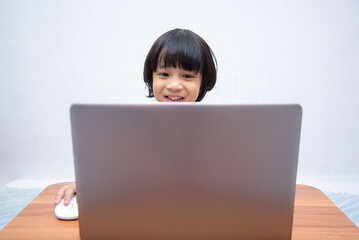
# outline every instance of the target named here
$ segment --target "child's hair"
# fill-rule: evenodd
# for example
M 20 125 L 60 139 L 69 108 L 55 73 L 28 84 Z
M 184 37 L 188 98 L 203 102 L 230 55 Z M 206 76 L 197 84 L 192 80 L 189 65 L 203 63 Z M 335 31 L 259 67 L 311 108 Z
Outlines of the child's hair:
M 144 80 L 148 89 L 149 95 L 150 98 L 154 97 L 153 90 L 153 72 L 156 72 L 158 65 L 161 64 L 161 67 L 179 67 L 189 71 L 195 71 L 196 73 L 200 72 L 202 76 L 202 80 L 199 94 L 196 102 L 200 101 L 204 98 L 205 94 L 213 88 L 216 82 L 217 74 L 217 62 L 214 54 L 206 42 L 198 35 L 190 30 L 182 29 L 174 29 L 162 34 L 153 44 L 146 58 L 144 66 Z

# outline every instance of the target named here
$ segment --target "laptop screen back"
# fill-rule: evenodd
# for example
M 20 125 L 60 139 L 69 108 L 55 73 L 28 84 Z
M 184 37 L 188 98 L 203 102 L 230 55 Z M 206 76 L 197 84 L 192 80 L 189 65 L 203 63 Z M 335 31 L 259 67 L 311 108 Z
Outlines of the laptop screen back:
M 158 104 L 134 105 L 74 105 L 71 109 L 71 114 L 79 216 L 80 234 L 83 239 L 276 239 L 291 239 L 291 234 L 301 120 L 301 108 L 297 105 L 216 105 L 190 104 Z

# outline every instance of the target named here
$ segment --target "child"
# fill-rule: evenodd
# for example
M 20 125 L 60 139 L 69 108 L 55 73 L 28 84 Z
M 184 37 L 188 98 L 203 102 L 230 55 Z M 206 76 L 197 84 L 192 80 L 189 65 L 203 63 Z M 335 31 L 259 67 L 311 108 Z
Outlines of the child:
M 203 39 L 195 33 L 189 30 L 181 29 L 174 29 L 163 34 L 157 39 L 151 48 L 146 58 L 144 68 L 144 80 L 149 92 L 148 97 L 152 98 L 155 97 L 158 102 L 199 102 L 204 98 L 205 94 L 213 88 L 216 82 L 217 68 L 217 64 L 216 59 L 211 49 Z M 55 205 L 59 204 L 64 197 L 64 205 L 68 205 L 73 195 L 76 191 L 76 183 L 74 182 L 60 188 L 54 201 Z

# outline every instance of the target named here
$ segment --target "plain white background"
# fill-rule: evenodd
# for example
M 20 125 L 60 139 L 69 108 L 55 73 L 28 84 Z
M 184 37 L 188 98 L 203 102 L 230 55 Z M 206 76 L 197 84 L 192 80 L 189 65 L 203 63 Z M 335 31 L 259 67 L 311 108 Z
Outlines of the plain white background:
M 109 103 L 148 102 L 142 75 L 144 60 L 151 45 L 160 34 L 177 27 L 190 29 L 202 36 L 212 48 L 219 63 L 218 82 L 214 90 L 206 96 L 203 103 L 300 103 L 304 109 L 301 144 L 297 181 L 314 184 L 320 182 L 340 188 L 339 182 L 344 181 L 342 186 L 359 187 L 359 110 L 359 1 L 320 1 L 316 0 L 270 1 L 194 1 L 147 1 L 84 1 L 57 0 L 51 1 L 26 1 L 0 0 L 0 185 L 19 179 L 58 180 L 74 178 L 69 112 L 72 103 Z

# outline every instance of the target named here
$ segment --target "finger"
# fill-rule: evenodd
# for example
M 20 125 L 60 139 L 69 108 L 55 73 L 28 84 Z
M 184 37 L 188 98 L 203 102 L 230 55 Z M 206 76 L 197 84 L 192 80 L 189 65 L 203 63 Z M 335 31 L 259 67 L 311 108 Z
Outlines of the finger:
M 58 205 L 61 201 L 64 195 L 66 190 L 66 186 L 62 186 L 64 187 L 61 187 L 58 191 L 55 199 L 54 202 L 55 205 Z
M 66 190 L 64 197 L 64 205 L 66 206 L 70 203 L 71 199 L 73 196 L 75 192 L 75 189 L 73 188 L 74 187 L 69 185 Z

